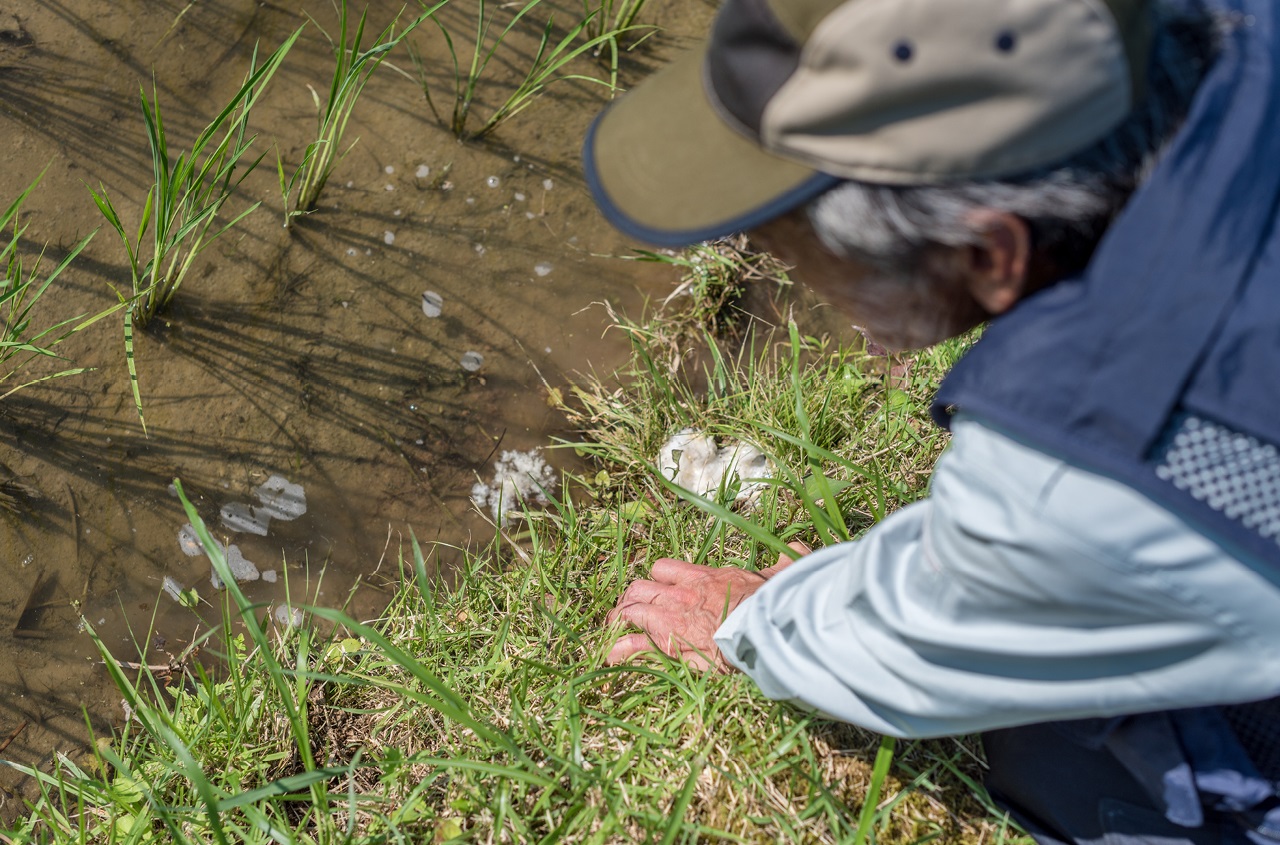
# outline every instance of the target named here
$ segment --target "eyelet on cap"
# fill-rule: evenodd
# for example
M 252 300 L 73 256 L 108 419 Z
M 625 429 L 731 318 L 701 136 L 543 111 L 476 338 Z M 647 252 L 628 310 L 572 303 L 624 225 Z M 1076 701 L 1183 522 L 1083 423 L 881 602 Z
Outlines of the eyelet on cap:
M 1012 53 L 1016 47 L 1017 43 L 1016 34 L 1010 30 L 1004 30 L 997 34 L 994 43 L 995 48 L 1002 53 Z
M 914 49 L 910 41 L 902 40 L 897 43 L 893 49 L 893 55 L 899 62 L 904 63 L 909 62 L 913 56 Z

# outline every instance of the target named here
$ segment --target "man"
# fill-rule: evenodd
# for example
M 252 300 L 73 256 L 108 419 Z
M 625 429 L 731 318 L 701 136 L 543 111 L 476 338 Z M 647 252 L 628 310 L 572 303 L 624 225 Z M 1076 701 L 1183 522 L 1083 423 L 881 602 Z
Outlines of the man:
M 1041 842 L 1196 843 L 1280 841 L 1280 707 L 1268 700 L 1280 694 L 1280 245 L 1280 44 L 1271 0 L 1214 0 L 1208 3 L 1105 0 L 725 0 L 708 43 L 614 104 L 595 123 L 584 147 L 588 182 L 605 215 L 627 234 L 671 247 L 745 230 L 888 347 L 922 347 L 991 319 L 984 337 L 940 387 L 934 417 L 954 433 L 926 500 L 898 511 L 862 537 L 759 573 L 660 560 L 622 596 L 612 618 L 640 628 L 613 646 L 613 663 L 649 649 L 748 673 L 766 693 L 875 730 L 908 738 L 984 731 L 991 791 Z

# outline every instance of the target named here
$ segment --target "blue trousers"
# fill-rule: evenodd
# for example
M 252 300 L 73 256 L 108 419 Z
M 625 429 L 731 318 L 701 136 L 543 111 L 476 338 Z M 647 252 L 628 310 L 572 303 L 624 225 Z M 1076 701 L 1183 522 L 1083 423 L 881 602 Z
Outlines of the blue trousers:
M 993 799 L 1026 828 L 1040 845 L 1262 845 L 1280 842 L 1280 800 L 1272 789 L 1280 759 L 1280 701 L 1272 700 L 1251 705 L 1142 715 L 1120 719 L 1048 723 L 988 732 L 982 736 L 989 767 L 986 785 Z

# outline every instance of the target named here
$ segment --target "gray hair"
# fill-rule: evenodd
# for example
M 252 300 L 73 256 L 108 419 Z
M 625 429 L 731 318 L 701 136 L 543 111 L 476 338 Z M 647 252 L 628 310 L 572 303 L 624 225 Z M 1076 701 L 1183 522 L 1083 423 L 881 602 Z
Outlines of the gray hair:
M 837 254 L 864 262 L 886 274 L 908 277 L 921 273 L 929 256 L 943 248 L 979 245 L 982 233 L 970 224 L 971 212 L 984 207 L 1014 214 L 1028 223 L 1034 249 L 1063 273 L 1075 273 L 1085 265 L 1108 225 L 1147 175 L 1165 144 L 1172 138 L 1185 117 L 1199 83 L 1216 52 L 1221 22 L 1206 14 L 1172 10 L 1167 4 L 1157 3 L 1147 94 L 1125 121 L 1107 137 L 1060 164 L 1011 178 L 921 186 L 885 186 L 846 180 L 807 205 L 808 216 L 820 241 Z

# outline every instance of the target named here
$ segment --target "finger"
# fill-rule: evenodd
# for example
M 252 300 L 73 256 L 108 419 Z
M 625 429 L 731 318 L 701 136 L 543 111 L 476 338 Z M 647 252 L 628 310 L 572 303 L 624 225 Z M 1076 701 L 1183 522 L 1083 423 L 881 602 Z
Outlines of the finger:
M 676 597 L 671 593 L 680 592 L 679 588 L 646 580 L 636 580 L 624 592 L 619 604 L 634 602 L 645 602 L 657 604 L 671 604 L 676 603 Z
M 625 635 L 617 640 L 612 647 L 606 657 L 606 664 L 611 665 L 617 665 L 640 653 L 657 650 L 648 635 L 634 633 Z
M 800 541 L 792 541 L 786 545 L 796 553 L 791 555 L 781 553 L 776 564 L 759 572 L 766 579 L 776 575 L 790 566 L 802 557 L 811 553 L 812 549 L 806 544 Z
M 633 602 L 618 607 L 611 613 L 615 620 L 619 620 L 633 624 L 649 634 L 654 635 L 658 632 L 672 630 L 674 621 L 669 611 L 649 603 Z
M 662 558 L 654 563 L 651 573 L 651 579 L 656 582 L 666 584 L 675 584 L 681 581 L 704 573 L 713 568 L 690 563 L 680 560 L 668 558 Z

